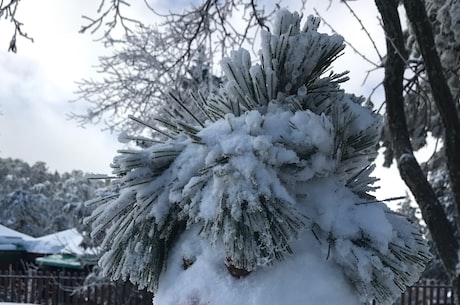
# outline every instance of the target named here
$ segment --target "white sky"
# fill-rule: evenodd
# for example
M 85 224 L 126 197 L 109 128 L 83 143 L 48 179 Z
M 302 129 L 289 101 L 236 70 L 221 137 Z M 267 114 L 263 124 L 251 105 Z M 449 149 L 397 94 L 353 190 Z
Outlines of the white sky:
M 96 36 L 78 34 L 78 30 L 83 23 L 82 15 L 95 16 L 99 1 L 93 0 L 64 1 L 56 0 L 24 0 L 20 2 L 19 19 L 25 23 L 24 30 L 36 41 L 32 43 L 19 38 L 17 54 L 6 52 L 13 29 L 5 20 L 0 20 L 0 113 L 0 157 L 19 158 L 31 164 L 37 161 L 45 161 L 50 170 L 62 172 L 77 169 L 87 172 L 109 174 L 111 160 L 121 146 L 117 141 L 117 135 L 101 131 L 103 126 L 78 127 L 76 122 L 66 119 L 69 112 L 82 112 L 85 108 L 84 103 L 68 103 L 75 97 L 73 93 L 76 89 L 74 82 L 89 77 L 95 73 L 91 66 L 97 64 L 97 57 L 105 52 L 100 43 L 92 41 Z M 374 60 L 378 58 L 357 22 L 351 18 L 345 6 L 336 1 L 326 11 L 329 1 L 325 0 L 307 1 L 307 7 L 303 14 L 314 14 L 313 7 L 317 9 L 339 33 Z M 348 92 L 366 96 L 382 79 L 381 72 L 372 73 L 363 87 L 362 82 L 366 71 L 372 68 L 355 54 L 351 48 L 347 47 L 344 55 L 335 64 L 335 71 L 350 70 L 351 80 L 344 86 Z M 380 50 L 385 50 L 383 36 L 373 1 L 350 2 L 376 40 Z M 375 174 L 381 178 L 382 190 L 377 194 L 380 199 L 404 195 L 404 185 L 395 170 L 379 169 Z M 137 6 L 129 13 L 153 20 L 153 16 L 148 14 L 142 5 L 143 1 L 137 1 Z M 381 91 L 374 97 L 374 103 L 381 103 L 383 98 Z M 188 1 L 172 1 L 172 5 L 183 6 Z M 288 7 L 296 10 L 295 4 Z

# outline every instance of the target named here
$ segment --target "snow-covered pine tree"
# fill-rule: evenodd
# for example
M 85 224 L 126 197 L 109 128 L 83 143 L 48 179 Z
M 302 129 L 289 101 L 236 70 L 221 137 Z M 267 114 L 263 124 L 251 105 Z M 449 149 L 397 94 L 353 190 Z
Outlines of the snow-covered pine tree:
M 380 304 L 390 304 L 406 287 L 416 281 L 430 256 L 425 242 L 415 228 L 402 216 L 392 211 L 369 194 L 376 179 L 371 177 L 381 125 L 380 117 L 362 105 L 362 99 L 343 92 L 338 85 L 346 79 L 346 75 L 329 72 L 331 64 L 344 48 L 342 37 L 317 33 L 319 19 L 310 16 L 302 29 L 299 14 L 280 10 L 271 32 L 263 32 L 259 63 L 253 64 L 247 50 L 235 51 L 221 62 L 227 81 L 218 93 L 205 98 L 199 93 L 192 93 L 194 102 L 207 118 L 204 122 L 184 106 L 183 115 L 189 116 L 195 123 L 190 125 L 172 116 L 169 121 L 161 119 L 164 128 L 159 129 L 148 122 L 138 122 L 151 127 L 165 139 L 145 149 L 120 151 L 113 161 L 114 174 L 119 177 L 113 182 L 118 191 L 116 196 L 93 200 L 98 206 L 89 220 L 93 222 L 94 234 L 107 231 L 102 247 L 105 253 L 99 262 L 105 273 L 115 279 L 128 279 L 155 292 L 154 304 L 210 304 L 214 305 L 247 304 L 354 304 L 376 301 Z M 183 106 L 176 96 L 171 95 L 172 100 Z

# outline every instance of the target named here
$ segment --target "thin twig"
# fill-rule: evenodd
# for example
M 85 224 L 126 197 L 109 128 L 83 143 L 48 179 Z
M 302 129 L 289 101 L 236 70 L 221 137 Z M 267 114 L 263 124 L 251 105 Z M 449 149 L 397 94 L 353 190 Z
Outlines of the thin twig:
M 364 25 L 362 21 L 351 7 L 346 0 L 342 0 L 341 3 L 342 1 L 347 8 L 348 8 L 350 12 L 353 16 L 358 22 L 360 24 L 361 28 L 369 39 L 372 44 L 374 49 L 379 57 L 379 58 L 381 62 L 383 61 L 383 57 L 380 53 L 373 38 L 372 37 L 365 26 Z
M 344 38 L 344 42 L 353 49 L 353 51 L 359 55 L 360 57 L 369 63 L 377 68 L 381 68 L 381 64 L 378 64 L 371 60 L 357 49 L 351 43 L 345 39 Z M 319 16 L 324 24 L 330 28 L 333 33 L 338 34 L 339 34 L 324 18 L 320 15 L 318 11 L 314 8 L 315 13 Z

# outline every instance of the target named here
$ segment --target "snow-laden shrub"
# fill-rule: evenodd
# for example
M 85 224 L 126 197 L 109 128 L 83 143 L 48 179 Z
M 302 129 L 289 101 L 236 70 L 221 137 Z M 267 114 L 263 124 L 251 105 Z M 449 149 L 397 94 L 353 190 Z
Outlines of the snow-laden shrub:
M 361 105 L 362 100 L 341 90 L 339 84 L 346 80 L 345 74 L 325 73 L 344 47 L 343 38 L 318 33 L 319 19 L 310 16 L 302 29 L 299 14 L 281 10 L 271 32 L 263 32 L 259 63 L 253 64 L 247 50 L 235 51 L 221 62 L 227 81 L 217 94 L 205 98 L 199 93 L 191 93 L 197 105 L 208 119 L 204 122 L 184 106 L 182 115 L 187 114 L 196 124 L 184 123 L 171 114 L 171 121 L 160 120 L 165 128 L 152 128 L 165 139 L 145 149 L 120 151 L 113 163 L 114 173 L 119 178 L 112 183 L 120 190 L 116 196 L 96 199 L 98 206 L 91 218 L 95 234 L 106 230 L 106 236 L 102 246 L 106 251 L 99 262 L 105 273 L 115 279 L 128 279 L 155 292 L 155 304 L 351 304 L 375 300 L 380 304 L 390 304 L 406 287 L 416 281 L 430 256 L 425 243 L 415 228 L 402 216 L 393 212 L 369 194 L 376 179 L 371 177 L 381 125 L 381 117 Z M 172 93 L 171 98 L 181 106 L 181 101 Z

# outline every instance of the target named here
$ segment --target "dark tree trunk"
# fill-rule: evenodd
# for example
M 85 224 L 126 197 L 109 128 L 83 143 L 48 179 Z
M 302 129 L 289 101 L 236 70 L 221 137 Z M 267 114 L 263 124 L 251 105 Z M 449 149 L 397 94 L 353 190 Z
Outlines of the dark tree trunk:
M 459 246 L 454 229 L 448 220 L 444 209 L 419 165 L 414 156 L 410 140 L 404 112 L 403 83 L 403 74 L 405 69 L 407 56 L 404 46 L 404 40 L 398 10 L 397 11 L 398 1 L 394 0 L 374 0 L 382 17 L 384 29 L 386 34 L 387 56 L 385 67 L 384 85 L 386 100 L 386 115 L 394 154 L 397 161 L 399 171 L 402 178 L 414 196 L 421 210 L 423 217 L 432 236 L 433 241 L 438 250 L 441 259 L 454 286 L 455 291 L 454 295 L 458 295 L 460 284 L 456 275 L 456 267 L 458 263 L 457 253 Z M 417 2 L 423 3 L 418 0 L 408 0 L 404 2 Z M 429 31 L 420 34 L 430 35 Z M 457 298 L 455 304 L 460 304 Z
M 418 45 L 422 55 L 429 82 L 431 87 L 432 96 L 440 114 L 441 119 L 444 131 L 444 147 L 445 147 L 451 191 L 453 192 L 457 214 L 459 216 L 460 208 L 460 121 L 457 112 L 456 106 L 445 77 L 438 53 L 435 46 L 431 24 L 426 13 L 423 0 L 404 0 L 404 5 L 408 19 L 415 33 Z M 456 225 L 460 230 L 460 222 Z

